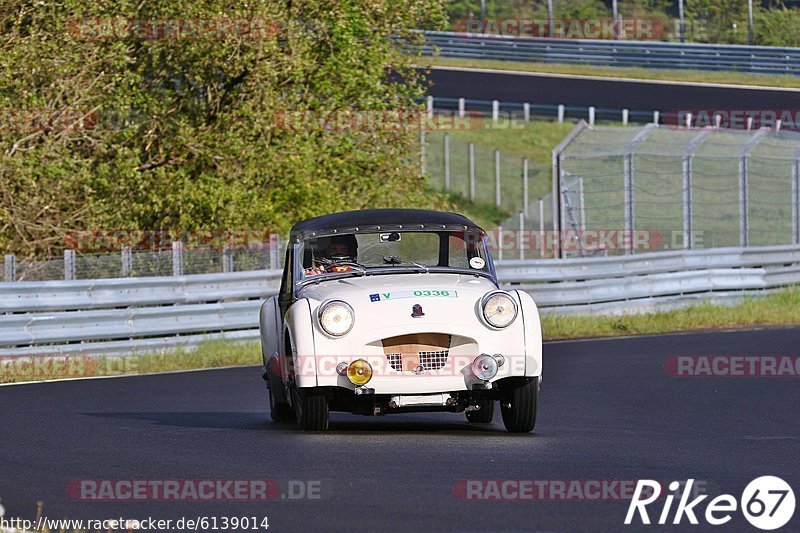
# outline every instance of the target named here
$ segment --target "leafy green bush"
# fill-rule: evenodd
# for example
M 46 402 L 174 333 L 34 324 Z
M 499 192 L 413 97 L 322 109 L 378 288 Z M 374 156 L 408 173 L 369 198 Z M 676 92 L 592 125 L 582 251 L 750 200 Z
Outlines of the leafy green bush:
M 794 8 L 790 9 L 783 6 L 779 8 L 759 11 L 756 15 L 755 19 L 756 33 L 756 44 L 770 46 L 790 46 L 795 47 L 800 46 L 800 9 Z
M 439 206 L 440 198 L 427 196 L 414 152 L 419 134 L 414 130 L 284 128 L 276 118 L 287 111 L 384 110 L 416 108 L 424 91 L 413 55 L 402 53 L 389 37 L 418 26 L 437 27 L 444 22 L 443 2 L 428 0 L 301 0 L 258 0 L 241 4 L 212 0 L 163 0 L 140 2 L 131 0 L 59 1 L 0 0 L 0 112 L 6 123 L 0 125 L 0 249 L 24 255 L 58 254 L 66 231 L 93 228 L 147 229 L 258 228 L 284 232 L 298 218 L 339 210 L 372 206 Z M 267 31 L 219 37 L 153 38 L 109 32 L 113 19 L 218 21 L 223 17 L 248 21 Z M 65 127 L 50 120 L 66 110 L 75 118 Z M 96 34 L 100 20 L 106 33 Z M 392 82 L 399 75 L 406 83 Z

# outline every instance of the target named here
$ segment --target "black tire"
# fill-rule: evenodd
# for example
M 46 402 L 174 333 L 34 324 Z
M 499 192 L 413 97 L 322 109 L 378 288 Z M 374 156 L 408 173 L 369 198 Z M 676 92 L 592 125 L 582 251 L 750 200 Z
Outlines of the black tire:
M 470 411 L 466 412 L 466 418 L 471 423 L 483 423 L 487 424 L 492 422 L 494 413 L 494 402 L 491 398 L 477 401 L 477 403 L 480 407 L 480 409 L 476 411 Z
M 269 401 L 270 415 L 272 420 L 277 423 L 285 423 L 295 421 L 295 414 L 291 406 L 287 403 L 276 403 L 276 402 L 268 382 L 267 384 Z
M 501 412 L 505 428 L 511 433 L 524 433 L 531 432 L 535 426 L 538 409 L 538 403 L 539 381 L 537 376 L 533 378 L 511 378 L 504 381 L 501 390 Z
M 308 431 L 327 431 L 329 423 L 329 409 L 324 390 L 315 388 L 301 388 L 293 387 L 293 401 L 296 420 L 301 429 Z

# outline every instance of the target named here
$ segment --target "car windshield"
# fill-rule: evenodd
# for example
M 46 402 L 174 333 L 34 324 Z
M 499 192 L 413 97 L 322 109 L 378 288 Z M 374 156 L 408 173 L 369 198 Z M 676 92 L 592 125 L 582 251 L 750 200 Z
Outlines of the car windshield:
M 342 274 L 353 275 L 371 275 L 385 273 L 421 271 L 466 270 L 479 274 L 492 275 L 491 268 L 482 233 L 475 231 L 388 231 L 372 233 L 344 234 L 305 239 L 300 246 L 300 256 L 302 260 L 302 280 L 317 276 Z

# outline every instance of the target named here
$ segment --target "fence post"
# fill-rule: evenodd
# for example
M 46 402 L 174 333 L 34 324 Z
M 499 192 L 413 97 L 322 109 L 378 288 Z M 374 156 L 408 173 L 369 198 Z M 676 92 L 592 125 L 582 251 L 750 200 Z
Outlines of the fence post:
M 5 282 L 16 282 L 16 258 L 14 254 L 5 254 L 4 259 L 4 278 Z
M 529 122 L 530 120 L 530 104 L 526 102 L 526 103 L 523 104 L 523 117 L 525 122 Z
M 540 249 L 540 257 L 544 259 L 546 248 L 545 233 L 544 210 L 544 199 L 539 197 L 538 204 L 539 217 Z
M 222 252 L 223 272 L 226 273 L 230 273 L 234 271 L 233 259 L 233 255 L 232 251 L 229 247 L 225 247 Z
M 800 159 L 795 159 L 792 163 L 792 218 L 793 222 L 792 226 L 793 232 L 793 244 L 800 244 Z
M 589 123 L 590 127 L 595 125 L 595 121 L 596 109 L 594 106 L 590 106 L 589 109 Z
M 496 206 L 499 207 L 501 206 L 501 185 L 500 162 L 500 151 L 496 149 L 494 151 L 495 173 L 495 196 Z
M 132 256 L 131 249 L 128 245 L 121 248 L 121 273 L 122 277 L 128 277 L 131 275 L 132 265 Z
M 739 156 L 739 200 L 740 222 L 740 246 L 745 247 L 749 245 L 749 187 L 748 183 L 749 179 L 749 153 L 760 141 L 763 136 L 769 131 L 769 128 L 761 127 L 742 147 Z
M 559 105 L 558 106 L 558 121 L 559 123 L 563 123 L 565 118 L 565 106 L 561 104 Z
M 279 244 L 280 246 L 280 236 L 277 234 L 270 234 L 269 250 L 270 252 L 270 269 L 277 269 L 281 268 L 280 263 Z
M 529 215 L 529 174 L 528 159 L 523 157 L 523 210 L 526 216 Z
M 585 204 L 584 185 L 584 181 L 582 176 L 578 176 L 578 192 L 579 196 L 578 201 L 578 210 L 580 218 L 580 222 L 579 226 L 582 232 L 581 238 L 583 238 L 583 234 L 585 234 L 586 227 L 585 226 Z
M 434 97 L 429 95 L 427 98 L 426 106 L 427 108 L 427 116 L 428 118 L 432 118 L 434 113 Z
M 475 166 L 474 147 L 474 143 L 470 142 L 468 146 L 469 146 L 469 194 L 470 202 L 474 203 L 475 199 Z
M 624 237 L 630 240 L 629 246 L 626 246 L 625 254 L 629 254 L 632 252 L 633 240 L 634 217 L 633 176 L 633 153 L 627 153 L 624 159 L 624 183 L 623 187 L 624 191 Z
M 420 134 L 420 149 L 421 147 L 420 156 L 420 167 L 422 177 L 426 176 L 426 133 L 424 129 L 421 129 Z
M 524 260 L 524 239 L 523 237 L 525 224 L 524 219 L 524 212 L 520 210 L 519 215 L 519 229 L 518 236 L 519 258 L 520 260 Z
M 497 100 L 493 100 L 492 103 L 492 119 L 493 123 L 497 123 L 499 119 L 499 101 Z
M 184 273 L 184 266 L 183 245 L 182 241 L 172 241 L 172 256 L 173 276 L 182 276 Z
M 688 250 L 692 248 L 692 168 L 692 153 L 684 155 L 682 168 L 683 178 L 683 230 L 684 236 L 683 248 Z
M 653 124 L 659 124 L 660 116 L 660 115 L 659 111 L 654 111 L 653 114 Z
M 465 98 L 459 98 L 458 101 L 458 114 L 459 118 L 464 118 L 465 116 Z
M 443 145 L 444 155 L 444 189 L 446 192 L 450 190 L 450 138 L 449 133 L 445 132 L 444 135 L 444 141 Z
M 75 251 L 70 249 L 65 249 L 63 253 L 64 263 L 64 280 L 75 280 Z
M 629 111 L 627 108 L 622 110 L 622 124 L 627 127 L 629 120 Z
M 692 127 L 692 123 L 693 115 L 691 112 L 687 112 L 685 116 L 685 126 L 688 130 Z

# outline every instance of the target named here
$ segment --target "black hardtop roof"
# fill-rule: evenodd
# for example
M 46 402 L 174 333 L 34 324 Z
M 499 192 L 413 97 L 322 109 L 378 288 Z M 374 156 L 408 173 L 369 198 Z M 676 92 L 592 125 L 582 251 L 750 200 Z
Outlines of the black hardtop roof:
M 465 216 L 455 213 L 416 209 L 370 209 L 342 212 L 310 218 L 297 223 L 291 229 L 291 239 L 317 234 L 329 234 L 333 232 L 376 231 L 378 226 L 386 226 L 387 230 L 407 229 L 405 230 L 423 229 L 457 229 L 481 230 L 482 229 Z

